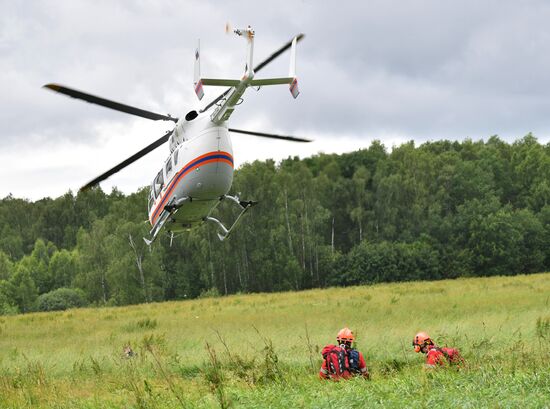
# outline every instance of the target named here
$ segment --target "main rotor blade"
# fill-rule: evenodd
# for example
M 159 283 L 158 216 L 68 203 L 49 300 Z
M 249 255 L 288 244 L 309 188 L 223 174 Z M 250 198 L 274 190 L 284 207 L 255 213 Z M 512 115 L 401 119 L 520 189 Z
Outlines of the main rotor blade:
M 79 189 L 81 191 L 85 191 L 93 187 L 102 181 L 126 167 L 139 159 L 152 151 L 166 142 L 169 138 L 173 131 L 169 131 L 169 132 L 127 159 L 117 165 L 111 169 L 97 177 Z
M 284 45 L 279 49 L 270 55 L 270 56 L 253 68 L 254 72 L 256 73 L 267 65 L 292 46 L 292 39 Z M 226 96 L 232 88 L 229 88 L 202 109 L 200 111 L 201 113 L 206 111 Z M 301 33 L 296 36 L 298 42 L 302 40 L 305 36 L 305 34 Z
M 159 114 L 113 101 L 86 93 L 57 84 L 51 83 L 43 86 L 43 87 L 62 94 L 91 103 L 103 106 L 115 110 L 153 120 L 167 120 L 177 122 L 178 118 Z
M 259 64 L 253 68 L 254 72 L 256 73 L 280 55 L 289 48 L 291 47 L 293 39 L 292 39 L 284 45 L 279 49 L 273 53 L 267 58 Z M 305 34 L 301 33 L 296 36 L 297 40 L 297 42 L 301 41 L 305 36 Z
M 290 136 L 279 135 L 253 131 L 249 131 L 231 128 L 227 129 L 231 132 L 244 134 L 263 137 L 284 140 L 298 142 L 312 142 L 312 140 Z

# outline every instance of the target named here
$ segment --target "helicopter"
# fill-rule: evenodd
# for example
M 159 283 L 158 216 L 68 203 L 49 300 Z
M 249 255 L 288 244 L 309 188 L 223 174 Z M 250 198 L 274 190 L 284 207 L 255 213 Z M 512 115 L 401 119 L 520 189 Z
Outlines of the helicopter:
M 103 98 L 55 83 L 46 83 L 43 87 L 61 94 L 129 114 L 153 120 L 171 121 L 175 124 L 174 128 L 155 141 L 81 187 L 81 192 L 90 189 L 168 141 L 170 153 L 151 184 L 148 202 L 148 220 L 151 225 L 150 238 L 144 238 L 147 245 L 151 245 L 163 228 L 169 233 L 171 243 L 175 233 L 189 230 L 207 222 L 216 225 L 218 238 L 222 241 L 228 238 L 243 216 L 257 201 L 242 200 L 236 195 L 228 195 L 233 180 L 234 164 L 230 132 L 297 142 L 311 142 L 311 140 L 289 136 L 229 128 L 227 123 L 236 107 L 242 103 L 242 96 L 249 87 L 259 89 L 264 86 L 288 84 L 291 95 L 296 99 L 299 91 L 295 68 L 297 42 L 304 38 L 304 34 L 299 34 L 257 65 L 253 67 L 253 55 L 255 32 L 251 27 L 232 30 L 226 25 L 226 32 L 231 32 L 247 40 L 247 54 L 244 73 L 240 79 L 202 78 L 200 71 L 200 39 L 195 50 L 193 89 L 200 102 L 204 95 L 203 86 L 228 86 L 224 92 L 198 111 L 192 109 L 182 118 L 159 114 Z M 254 75 L 289 48 L 291 49 L 289 74 L 285 77 L 258 79 Z M 240 208 L 238 215 L 229 227 L 211 213 L 225 199 Z

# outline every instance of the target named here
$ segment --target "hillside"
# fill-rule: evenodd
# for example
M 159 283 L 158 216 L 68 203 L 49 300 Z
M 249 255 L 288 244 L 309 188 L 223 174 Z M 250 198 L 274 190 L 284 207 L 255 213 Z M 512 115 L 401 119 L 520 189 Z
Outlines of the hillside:
M 0 317 L 0 408 L 160 408 L 233 406 L 238 407 L 396 407 L 411 406 L 482 407 L 546 407 L 550 389 L 550 273 L 524 276 L 479 278 L 388 284 L 296 292 L 246 295 L 138 305 L 130 307 L 70 310 L 64 311 Z M 372 376 L 372 381 L 355 380 L 336 384 L 318 380 L 317 373 L 321 360 L 318 352 L 323 345 L 333 342 L 337 331 L 344 326 L 352 327 L 358 337 L 357 347 L 365 353 Z M 460 372 L 450 369 L 427 372 L 422 369 L 423 358 L 412 350 L 411 339 L 417 330 L 426 330 L 440 343 L 460 348 L 468 363 Z M 138 355 L 128 360 L 122 357 L 123 346 L 130 345 Z

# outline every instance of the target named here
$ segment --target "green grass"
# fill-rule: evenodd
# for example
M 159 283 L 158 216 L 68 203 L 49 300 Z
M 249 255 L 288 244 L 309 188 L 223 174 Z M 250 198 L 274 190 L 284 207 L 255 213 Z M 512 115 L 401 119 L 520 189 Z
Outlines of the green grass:
M 404 283 L 286 293 L 245 295 L 115 308 L 89 309 L 0 317 L 0 408 L 82 408 L 279 407 L 283 408 L 310 407 L 332 408 L 345 407 L 550 407 L 550 277 L 549 273 L 526 276 L 462 279 L 450 281 Z M 325 344 L 334 342 L 335 335 L 342 326 L 349 326 L 357 334 L 357 347 L 365 353 L 372 376 L 371 382 L 360 379 L 337 383 L 319 381 L 317 374 L 321 361 L 319 351 Z M 460 348 L 468 363 L 462 370 L 423 371 L 423 356 L 414 353 L 410 345 L 412 337 L 418 330 L 426 330 L 438 343 Z M 130 359 L 123 358 L 122 349 L 129 343 L 138 355 Z

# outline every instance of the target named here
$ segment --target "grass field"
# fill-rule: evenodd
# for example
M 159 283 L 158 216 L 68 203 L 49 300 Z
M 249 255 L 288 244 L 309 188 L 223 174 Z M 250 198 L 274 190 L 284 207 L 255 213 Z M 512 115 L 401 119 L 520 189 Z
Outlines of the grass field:
M 117 308 L 88 309 L 0 317 L 0 408 L 132 408 L 228 407 L 273 408 L 318 407 L 322 408 L 357 407 L 537 407 L 550 407 L 550 277 L 549 273 L 526 276 L 462 279 L 450 281 L 404 283 L 286 293 L 243 295 Z M 317 375 L 321 361 L 320 350 L 325 344 L 334 342 L 337 331 L 344 326 L 352 327 L 357 337 L 357 346 L 365 355 L 373 378 L 369 381 L 358 379 L 340 383 L 319 381 Z M 423 356 L 412 351 L 411 338 L 419 330 L 426 330 L 439 343 L 459 348 L 468 363 L 461 369 L 423 370 Z M 122 349 L 128 343 L 138 355 L 129 359 L 122 357 Z

